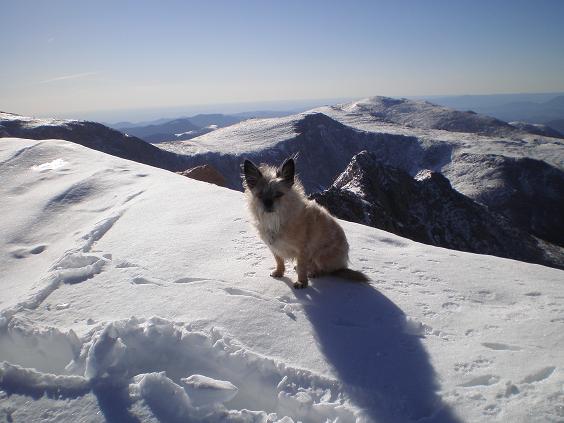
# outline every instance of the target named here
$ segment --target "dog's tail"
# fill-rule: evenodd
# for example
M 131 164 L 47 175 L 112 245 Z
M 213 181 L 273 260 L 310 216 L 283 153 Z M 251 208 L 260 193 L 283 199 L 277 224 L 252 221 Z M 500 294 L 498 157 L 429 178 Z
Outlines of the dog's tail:
M 335 271 L 330 274 L 344 279 L 352 280 L 350 281 L 366 282 L 370 280 L 365 274 L 359 271 L 354 270 L 347 268 L 343 268 Z

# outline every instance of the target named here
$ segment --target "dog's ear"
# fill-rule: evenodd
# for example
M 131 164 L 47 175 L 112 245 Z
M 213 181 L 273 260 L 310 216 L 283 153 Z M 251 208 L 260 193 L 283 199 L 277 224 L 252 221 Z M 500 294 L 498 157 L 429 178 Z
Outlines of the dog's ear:
M 249 160 L 245 160 L 242 166 L 242 176 L 244 180 L 246 185 L 249 189 L 253 189 L 259 181 L 263 176 L 259 169 Z
M 278 168 L 276 173 L 277 177 L 282 178 L 285 184 L 290 188 L 294 183 L 295 169 L 295 165 L 294 160 L 291 156 L 283 162 Z

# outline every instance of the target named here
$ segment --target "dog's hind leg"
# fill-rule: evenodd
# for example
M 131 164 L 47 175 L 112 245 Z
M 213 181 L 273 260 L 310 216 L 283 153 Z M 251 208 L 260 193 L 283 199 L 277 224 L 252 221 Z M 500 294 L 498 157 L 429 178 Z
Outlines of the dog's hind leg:
M 296 268 L 298 276 L 298 281 L 294 283 L 294 288 L 299 289 L 304 288 L 308 286 L 308 275 L 307 277 L 308 269 L 308 261 L 303 257 L 298 257 L 297 264 Z

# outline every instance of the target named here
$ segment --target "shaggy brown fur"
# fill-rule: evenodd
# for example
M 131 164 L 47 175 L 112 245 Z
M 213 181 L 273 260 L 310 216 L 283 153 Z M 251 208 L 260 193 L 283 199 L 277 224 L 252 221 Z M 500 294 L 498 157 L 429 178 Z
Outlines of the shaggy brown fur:
M 349 247 L 344 231 L 334 218 L 322 207 L 305 196 L 302 185 L 296 177 L 294 160 L 290 158 L 277 168 L 267 165 L 255 166 L 250 160 L 244 160 L 242 176 L 249 208 L 260 236 L 273 253 L 276 263 L 276 268 L 270 275 L 278 278 L 283 276 L 285 271 L 284 259 L 295 259 L 298 281 L 294 284 L 294 288 L 306 288 L 309 277 L 331 274 L 352 280 L 367 281 L 368 279 L 364 274 L 347 268 Z

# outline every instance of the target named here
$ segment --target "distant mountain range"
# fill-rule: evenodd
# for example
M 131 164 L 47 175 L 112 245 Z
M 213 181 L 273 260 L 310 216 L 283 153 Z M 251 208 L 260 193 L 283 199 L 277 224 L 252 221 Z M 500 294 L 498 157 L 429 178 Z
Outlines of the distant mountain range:
M 150 143 L 159 143 L 164 141 L 185 140 L 191 139 L 221 127 L 228 126 L 245 119 L 221 114 L 201 114 L 195 116 L 176 119 L 159 123 L 155 123 L 143 126 L 120 127 L 118 128 L 121 132 L 138 137 Z
M 494 95 L 474 96 L 431 97 L 430 101 L 448 107 L 460 110 L 472 110 L 476 112 L 489 115 L 505 121 L 519 121 L 536 124 L 544 124 L 564 134 L 564 93 L 549 94 Z
M 119 122 L 115 124 L 107 125 L 122 132 L 142 139 L 150 143 L 158 143 L 168 141 L 176 141 L 189 140 L 217 129 L 235 124 L 250 118 L 268 118 L 285 116 L 291 114 L 291 112 L 276 111 L 255 111 L 253 112 L 246 112 L 229 115 L 223 114 L 199 114 L 194 116 L 174 119 L 160 119 L 149 122 L 143 122 L 135 124 L 130 122 Z

